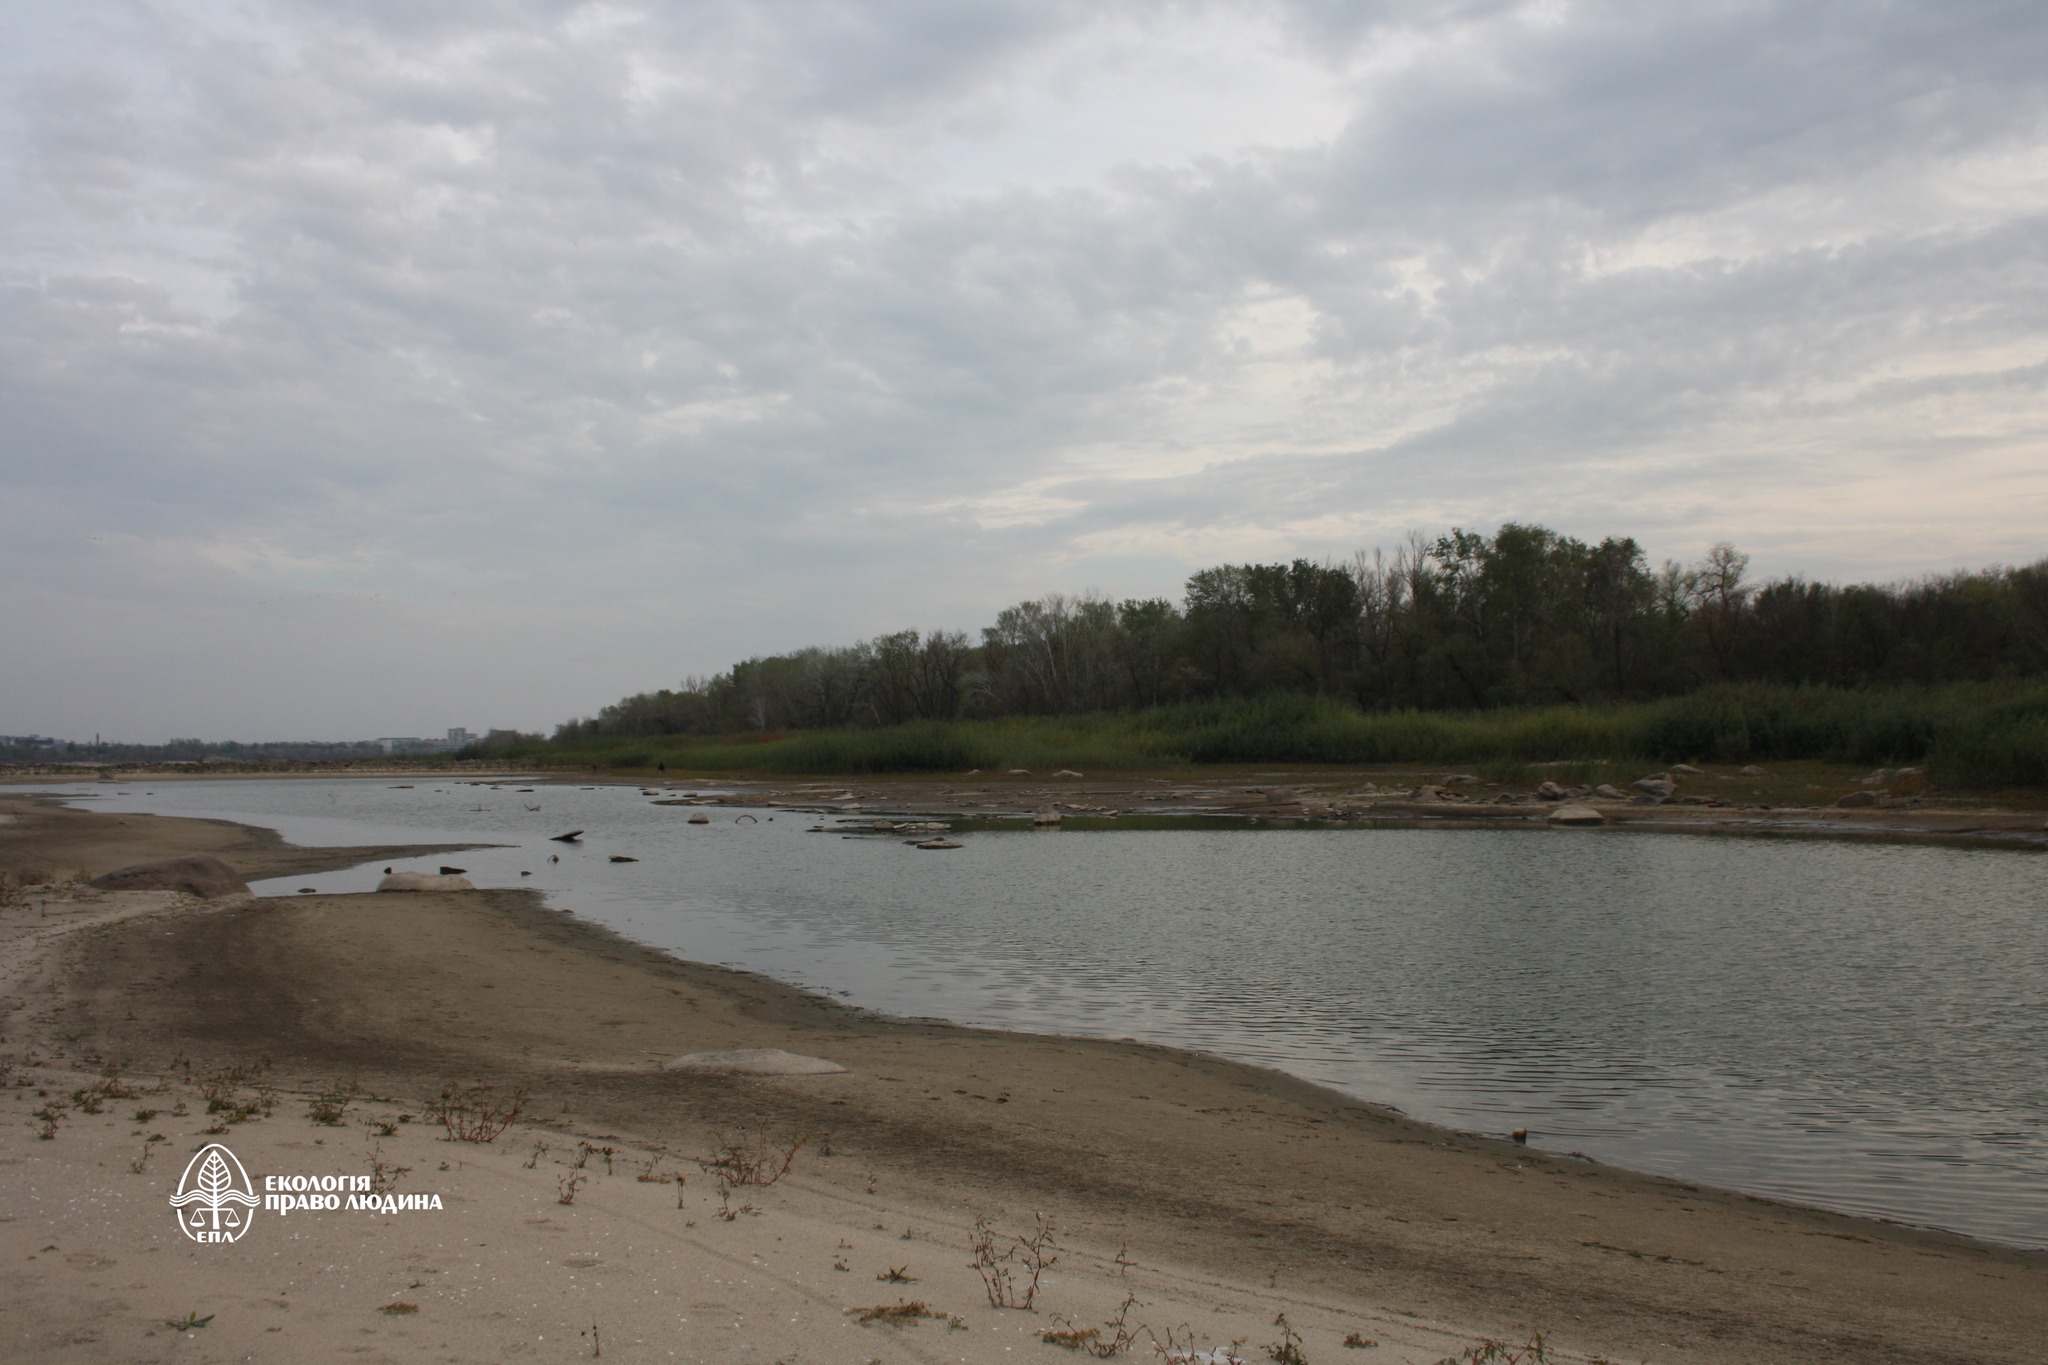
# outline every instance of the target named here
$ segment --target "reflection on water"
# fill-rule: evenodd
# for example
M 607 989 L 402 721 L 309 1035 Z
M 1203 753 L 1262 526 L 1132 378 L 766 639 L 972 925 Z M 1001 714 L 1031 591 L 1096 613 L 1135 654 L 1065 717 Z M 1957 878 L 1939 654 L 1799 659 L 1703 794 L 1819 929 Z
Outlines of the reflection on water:
M 450 855 L 481 885 L 536 886 L 566 908 L 686 957 L 756 969 L 878 1009 L 1004 1027 L 1148 1039 L 1258 1062 L 1447 1124 L 1494 1133 L 1526 1126 L 1536 1144 L 1656 1172 L 2031 1245 L 2048 1245 L 2048 863 L 2027 852 L 1579 831 L 1238 830 L 965 834 L 957 852 L 808 832 L 812 816 L 762 811 L 756 824 L 717 809 L 706 827 L 627 788 L 513 790 L 356 780 L 232 782 L 80 789 L 95 807 L 216 815 L 272 826 L 300 844 L 496 840 L 515 846 Z M 289 879 L 264 891 L 369 889 L 380 868 Z M 587 828 L 583 845 L 549 844 L 548 834 Z

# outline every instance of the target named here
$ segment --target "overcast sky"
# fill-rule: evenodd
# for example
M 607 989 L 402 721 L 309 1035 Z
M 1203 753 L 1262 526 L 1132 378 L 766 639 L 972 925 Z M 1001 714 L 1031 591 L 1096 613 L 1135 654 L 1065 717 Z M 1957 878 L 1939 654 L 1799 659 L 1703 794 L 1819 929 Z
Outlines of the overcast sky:
M 1762 573 L 1883 580 L 2048 555 L 2048 5 L 2020 3 L 1238 3 L 556 3 L 528 0 L 12 0 L 0 40 L 0 731 L 134 739 L 356 737 L 553 723 L 746 656 L 911 627 L 977 629 L 1009 602 L 1055 590 L 1177 597 L 1187 572 L 1217 562 L 1327 555 L 1514 518 L 1589 538 L 1631 533 L 1659 560 L 1734 540 Z

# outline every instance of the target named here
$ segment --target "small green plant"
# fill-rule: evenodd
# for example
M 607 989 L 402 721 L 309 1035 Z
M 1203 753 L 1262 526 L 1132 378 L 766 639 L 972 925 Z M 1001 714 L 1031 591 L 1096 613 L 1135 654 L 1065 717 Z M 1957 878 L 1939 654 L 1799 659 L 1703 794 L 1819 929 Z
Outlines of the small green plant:
M 190 1331 L 204 1328 L 213 1320 L 215 1315 L 211 1314 L 201 1317 L 189 1311 L 183 1320 L 167 1320 L 167 1326 L 177 1331 Z

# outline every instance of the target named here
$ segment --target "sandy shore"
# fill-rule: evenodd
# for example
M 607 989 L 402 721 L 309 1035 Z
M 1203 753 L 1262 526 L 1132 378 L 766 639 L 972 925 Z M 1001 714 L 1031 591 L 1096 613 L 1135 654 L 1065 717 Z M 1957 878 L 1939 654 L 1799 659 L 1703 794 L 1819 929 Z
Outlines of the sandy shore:
M 1282 1076 L 1169 1049 L 971 1030 L 856 1012 L 753 975 L 683 962 L 631 944 L 523 893 L 301 897 L 206 904 L 157 893 L 40 892 L 0 909 L 7 1073 L 0 1147 L 0 1252 L 16 1270 L 0 1287 L 0 1351 L 13 1360 L 590 1358 L 791 1361 L 1070 1359 L 1043 1331 L 1104 1326 L 1127 1296 L 1137 1360 L 1169 1341 L 1265 1362 L 1283 1312 L 1309 1360 L 1438 1362 L 1489 1336 L 1521 1343 L 1541 1331 L 1555 1360 L 2007 1362 L 2045 1358 L 2048 1257 L 1691 1187 L 1424 1126 Z M 251 875 L 281 875 L 384 854 L 297 849 L 232 824 L 67 812 L 24 798 L 0 798 L 0 869 L 109 868 L 176 851 L 214 851 Z M 405 1172 L 395 1190 L 441 1197 L 440 1211 L 262 1213 L 240 1243 L 203 1247 L 181 1235 L 168 1202 L 189 1157 L 217 1139 L 255 1174 Z M 1043 1213 L 1063 1250 L 1030 1312 L 993 1308 L 968 1260 L 977 1216 L 1014 1235 Z M 432 1105 L 450 1081 L 529 1095 L 518 1121 L 490 1144 L 445 1141 Z M 841 1074 L 762 1078 L 662 1071 L 666 1058 L 724 1048 L 778 1048 L 843 1064 Z M 782 1181 L 727 1189 L 702 1163 L 725 1142 L 790 1141 L 809 1134 Z M 848 1311 L 910 1302 L 940 1314 L 895 1327 Z

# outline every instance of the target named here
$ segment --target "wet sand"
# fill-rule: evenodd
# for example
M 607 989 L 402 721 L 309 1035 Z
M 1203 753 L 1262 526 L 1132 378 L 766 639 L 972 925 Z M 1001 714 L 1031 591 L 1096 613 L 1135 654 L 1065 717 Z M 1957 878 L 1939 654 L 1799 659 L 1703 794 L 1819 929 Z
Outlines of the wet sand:
M 521 892 L 450 895 L 305 896 L 210 905 L 184 901 L 63 933 L 24 919 L 7 944 L 26 985 L 9 993 L 8 1051 L 58 1068 L 119 1056 L 135 1071 L 174 1077 L 269 1058 L 271 1085 L 309 1093 L 349 1076 L 396 1107 L 418 1110 L 450 1079 L 527 1089 L 534 1120 L 654 1153 L 709 1152 L 720 1130 L 830 1134 L 807 1148 L 788 1189 L 883 1225 L 936 1219 L 935 1238 L 961 1238 L 978 1211 L 1016 1222 L 1043 1210 L 1097 1268 L 1073 1282 L 1075 1304 L 1112 1294 L 1114 1250 L 1266 1320 L 1279 1311 L 1319 1324 L 1311 1359 L 1337 1351 L 1336 1323 L 1366 1322 L 1379 1346 L 1344 1358 L 1434 1361 L 1484 1333 L 1520 1341 L 1540 1330 L 1561 1350 L 1621 1360 L 2008 1361 L 2040 1359 L 2048 1331 L 2048 1257 L 1651 1178 L 1431 1127 L 1268 1071 L 1158 1047 L 976 1030 L 857 1012 L 754 975 L 681 961 L 631 943 Z M 298 851 L 230 824 L 66 812 L 0 797 L 0 867 L 32 859 L 99 870 L 177 851 L 212 851 L 254 876 L 360 861 L 331 850 Z M 842 1063 L 845 1074 L 802 1077 L 693 1076 L 659 1069 L 678 1053 L 772 1047 Z M 997 1339 L 989 1332 L 890 1337 L 883 1359 L 976 1356 Z M 979 1292 L 962 1244 L 917 1292 L 970 1308 Z M 0 1161 L 39 1153 L 25 1123 L 12 1123 Z M 0 1324 L 58 1310 L 15 1295 Z M 1068 1357 L 1033 1339 L 1006 1356 Z

